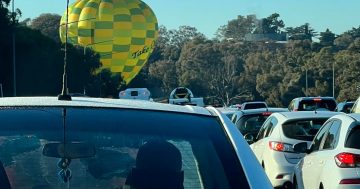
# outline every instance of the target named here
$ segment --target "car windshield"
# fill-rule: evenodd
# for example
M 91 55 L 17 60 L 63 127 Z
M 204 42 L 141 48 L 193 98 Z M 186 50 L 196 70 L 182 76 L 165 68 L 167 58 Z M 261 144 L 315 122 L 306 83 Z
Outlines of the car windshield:
M 139 110 L 91 108 L 43 108 L 8 108 L 0 110 L 0 163 L 7 174 L 0 174 L 0 182 L 7 178 L 12 188 L 30 189 L 51 188 L 101 188 L 109 188 L 118 189 L 128 185 L 140 188 L 141 184 L 150 185 L 156 183 L 157 188 L 177 188 L 177 185 L 170 185 L 176 183 L 183 185 L 184 189 L 213 188 L 249 188 L 245 175 L 234 151 L 215 117 Z M 5 183 L 0 183 L 2 189 Z
M 327 119 L 324 119 L 315 118 L 311 119 L 304 119 L 291 121 L 285 122 L 282 126 L 283 132 L 286 137 L 292 139 L 308 141 L 312 141 L 318 131 L 322 125 Z
M 306 111 L 323 110 L 334 111 L 336 107 L 336 102 L 333 100 L 322 99 L 318 101 L 310 100 L 301 100 L 299 104 L 299 111 Z
M 249 132 L 253 132 L 257 134 L 257 133 L 260 129 L 262 125 L 269 115 L 258 114 L 255 114 L 251 115 L 246 115 L 242 116 L 236 124 L 237 127 L 243 135 Z

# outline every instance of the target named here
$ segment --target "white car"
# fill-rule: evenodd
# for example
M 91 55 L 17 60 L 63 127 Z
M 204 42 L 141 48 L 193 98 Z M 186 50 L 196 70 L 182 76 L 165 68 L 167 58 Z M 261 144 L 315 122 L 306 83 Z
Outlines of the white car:
M 295 169 L 295 174 L 294 181 L 296 188 L 308 188 L 313 189 L 318 188 L 322 189 L 324 188 L 329 189 L 342 188 L 351 189 L 360 188 L 360 114 L 342 114 L 333 117 L 326 122 L 321 128 L 308 149 L 306 144 L 300 143 L 295 145 L 294 149 L 299 152 L 306 152 L 307 154 L 298 164 Z
M 336 112 L 323 111 L 315 112 L 308 112 L 284 112 L 274 113 L 266 119 L 259 132 L 255 143 L 252 144 L 251 147 L 261 165 L 262 165 L 274 188 L 275 187 L 291 188 L 293 179 L 293 171 L 296 164 L 303 158 L 304 154 L 294 152 L 293 145 L 302 142 L 306 142 L 310 143 L 324 122 L 329 118 L 340 113 Z

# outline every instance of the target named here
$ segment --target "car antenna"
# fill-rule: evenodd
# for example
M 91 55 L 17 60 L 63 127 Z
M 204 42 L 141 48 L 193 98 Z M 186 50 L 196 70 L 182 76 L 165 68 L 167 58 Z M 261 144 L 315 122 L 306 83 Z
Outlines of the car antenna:
M 67 0 L 66 11 L 66 22 L 65 29 L 66 27 L 65 34 L 65 38 L 64 55 L 64 70 L 63 75 L 62 88 L 62 92 L 59 96 L 58 94 L 58 100 L 69 101 L 71 101 L 72 100 L 70 95 L 68 94 L 67 87 L 67 52 L 68 34 L 68 26 L 69 8 L 69 0 Z

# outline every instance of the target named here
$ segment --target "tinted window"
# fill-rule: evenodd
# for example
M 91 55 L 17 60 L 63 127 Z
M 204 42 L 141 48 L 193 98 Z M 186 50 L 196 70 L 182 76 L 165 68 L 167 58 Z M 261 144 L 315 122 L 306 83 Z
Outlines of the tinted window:
M 339 121 L 334 121 L 332 125 L 326 135 L 322 149 L 334 149 L 336 146 L 338 139 L 339 129 L 341 125 L 341 122 Z
M 67 188 L 68 184 L 73 188 L 119 188 L 136 183 L 145 182 L 135 175 L 141 176 L 146 172 L 140 171 L 144 166 L 144 162 L 153 162 L 145 165 L 153 166 L 152 174 L 144 177 L 148 178 L 159 179 L 163 181 L 176 180 L 180 172 L 169 172 L 160 176 L 155 173 L 158 168 L 174 160 L 167 155 L 170 153 L 146 153 L 157 156 L 147 158 L 138 158 L 142 147 L 154 141 L 161 141 L 171 144 L 181 155 L 181 169 L 184 175 L 184 188 L 249 188 L 247 181 L 240 164 L 232 147 L 227 139 L 223 130 L 215 117 L 150 111 L 107 109 L 90 109 L 68 108 L 66 112 L 66 124 L 65 135 L 62 120 L 63 111 L 59 108 L 39 108 L 33 109 L 0 110 L 0 117 L 2 121 L 0 127 L 0 159 L 9 178 L 12 188 Z M 68 169 L 62 170 L 71 172 L 72 177 L 69 183 L 63 183 L 64 178 L 59 177 L 62 171 L 59 167 L 61 158 L 44 156 L 43 151 L 44 145 L 51 143 L 63 144 L 65 140 L 69 147 L 70 143 L 80 143 L 95 148 L 96 155 L 71 160 Z M 167 159 L 157 160 L 165 157 L 158 154 L 166 154 Z M 82 151 L 75 153 L 81 155 Z
M 300 120 L 290 121 L 283 124 L 282 127 L 285 136 L 292 139 L 303 140 L 308 141 L 312 141 L 314 137 L 322 125 L 326 120 L 327 119 L 307 119 L 303 120 Z
M 237 119 L 237 115 L 238 114 L 234 113 L 231 118 L 231 120 L 235 125 L 235 123 Z
M 353 113 L 355 113 L 360 112 L 359 105 L 358 106 L 359 100 L 360 99 L 356 100 L 350 112 Z
M 242 134 L 245 134 L 249 132 L 256 132 L 257 135 L 257 133 L 266 119 L 270 116 L 269 115 L 255 114 L 251 115 L 246 115 L 242 116 L 236 124 L 236 125 Z
M 260 129 L 257 137 L 257 140 L 259 140 L 265 137 L 266 137 L 266 133 L 269 127 L 271 127 L 271 120 L 274 118 L 268 118 L 264 123 Z
M 353 128 L 350 133 L 347 139 L 346 140 L 345 147 L 349 148 L 360 149 L 360 126 L 357 126 Z
M 298 110 L 301 111 L 311 111 L 325 109 L 330 111 L 334 111 L 336 107 L 336 103 L 334 100 L 322 99 L 320 101 L 308 100 L 301 100 L 299 104 Z
M 288 108 L 291 112 L 294 108 L 294 100 L 292 100 L 289 105 Z
M 311 151 L 318 151 L 325 135 L 332 124 L 332 122 L 329 122 L 323 126 L 317 134 L 314 139 L 311 145 Z
M 244 107 L 244 109 L 253 109 L 266 108 L 267 106 L 263 103 L 249 103 L 251 104 L 246 104 Z
M 138 96 L 138 91 L 131 91 L 131 96 Z
M 355 103 L 347 103 L 342 107 L 343 108 L 339 110 L 339 111 L 347 113 L 350 113 L 351 110 L 354 104 Z
M 278 122 L 278 121 L 274 116 L 270 121 L 268 126 L 266 128 L 264 137 L 268 137 L 272 132 L 274 128 Z

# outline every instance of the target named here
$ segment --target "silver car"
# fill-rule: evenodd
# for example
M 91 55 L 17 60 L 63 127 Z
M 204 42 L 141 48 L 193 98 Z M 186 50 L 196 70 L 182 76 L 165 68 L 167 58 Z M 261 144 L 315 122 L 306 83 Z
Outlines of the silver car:
M 77 97 L 73 97 L 71 101 L 60 101 L 54 97 L 31 97 L 27 98 L 0 98 L 0 189 L 81 188 L 155 188 L 159 189 L 238 188 L 271 188 L 270 182 L 246 142 L 231 121 L 213 107 L 206 108 L 189 106 L 180 106 L 144 101 L 133 101 L 117 99 L 101 99 Z

